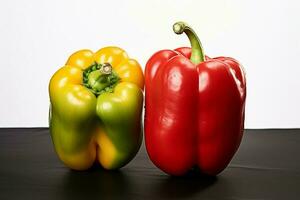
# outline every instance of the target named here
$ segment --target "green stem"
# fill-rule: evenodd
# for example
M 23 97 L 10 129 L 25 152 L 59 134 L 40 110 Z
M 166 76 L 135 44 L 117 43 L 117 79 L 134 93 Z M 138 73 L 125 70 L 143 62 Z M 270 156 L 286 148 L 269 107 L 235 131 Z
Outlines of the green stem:
M 195 64 L 199 64 L 201 62 L 205 61 L 205 57 L 202 45 L 197 35 L 192 28 L 187 25 L 186 23 L 182 22 L 176 22 L 173 26 L 173 31 L 177 34 L 181 34 L 184 32 L 188 37 L 190 41 L 192 50 L 191 56 L 190 60 Z
M 89 89 L 97 96 L 105 92 L 112 92 L 114 87 L 119 80 L 119 77 L 113 72 L 112 67 L 109 63 L 99 64 L 96 63 L 85 70 L 84 69 L 83 76 L 83 85 Z

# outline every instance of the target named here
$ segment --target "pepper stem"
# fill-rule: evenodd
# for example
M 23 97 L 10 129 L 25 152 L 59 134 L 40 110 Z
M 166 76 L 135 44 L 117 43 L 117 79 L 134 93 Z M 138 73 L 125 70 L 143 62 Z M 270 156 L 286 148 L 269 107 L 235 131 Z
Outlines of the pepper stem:
M 197 64 L 198 64 L 201 62 L 205 61 L 205 57 L 202 45 L 197 35 L 194 30 L 185 23 L 183 22 L 176 22 L 173 26 L 173 31 L 178 35 L 183 33 L 184 32 L 188 37 L 189 38 L 192 50 L 191 57 L 190 59 L 192 63 Z
M 108 63 L 104 63 L 100 68 L 100 72 L 103 74 L 111 74 L 112 72 L 112 66 Z
M 83 85 L 89 89 L 97 96 L 105 92 L 112 92 L 114 87 L 119 80 L 120 80 L 118 76 L 116 75 L 112 69 L 112 67 L 109 63 L 99 64 L 96 63 L 85 70 L 84 69 L 83 76 Z

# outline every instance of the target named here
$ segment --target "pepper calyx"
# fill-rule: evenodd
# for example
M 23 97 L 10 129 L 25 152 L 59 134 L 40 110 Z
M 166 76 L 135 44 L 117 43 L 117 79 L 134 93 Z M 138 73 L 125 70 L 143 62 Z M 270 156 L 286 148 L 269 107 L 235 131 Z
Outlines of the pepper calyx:
M 113 71 L 112 66 L 108 63 L 99 64 L 95 62 L 95 63 L 83 71 L 83 85 L 91 91 L 96 96 L 98 96 L 104 93 L 109 92 L 113 92 L 114 88 L 116 85 L 120 80 L 120 79 L 117 74 Z

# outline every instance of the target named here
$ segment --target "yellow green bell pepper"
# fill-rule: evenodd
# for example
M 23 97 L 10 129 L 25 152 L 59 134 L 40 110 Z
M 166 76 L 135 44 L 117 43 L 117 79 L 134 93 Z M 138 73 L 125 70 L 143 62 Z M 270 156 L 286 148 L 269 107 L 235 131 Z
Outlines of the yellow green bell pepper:
M 143 95 L 144 79 L 142 69 L 137 61 L 129 58 L 125 51 L 117 47 L 105 47 L 94 53 L 89 50 L 80 50 L 71 55 L 64 66 L 57 71 L 51 78 L 49 86 L 49 93 L 51 105 L 49 115 L 49 126 L 52 139 L 56 152 L 65 165 L 76 170 L 84 170 L 90 168 L 95 162 L 99 162 L 105 169 L 117 169 L 127 164 L 136 154 L 140 147 L 142 139 L 142 128 L 141 119 L 143 103 Z

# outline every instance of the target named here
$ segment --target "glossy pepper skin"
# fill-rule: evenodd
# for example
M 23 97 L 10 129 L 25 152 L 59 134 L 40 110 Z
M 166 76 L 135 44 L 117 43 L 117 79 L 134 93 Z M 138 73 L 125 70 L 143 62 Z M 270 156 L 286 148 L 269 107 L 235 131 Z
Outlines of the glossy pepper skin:
M 139 149 L 142 139 L 142 130 L 141 119 L 143 103 L 143 94 L 144 80 L 143 73 L 140 66 L 137 61 L 129 58 L 125 51 L 117 47 L 105 47 L 94 53 L 89 50 L 80 50 L 71 55 L 64 66 L 57 71 L 52 77 L 50 81 L 49 88 L 50 101 L 51 103 L 49 120 L 51 136 L 56 152 L 65 165 L 76 170 L 85 170 L 91 167 L 95 162 L 99 162 L 105 169 L 117 169 L 128 163 L 135 155 Z
M 177 22 L 173 27 L 176 34 L 186 33 L 191 41 L 192 48 L 185 47 L 172 50 L 162 50 L 156 53 L 148 60 L 145 70 L 145 90 L 146 94 L 145 111 L 145 139 L 147 151 L 150 158 L 156 166 L 168 174 L 180 176 L 185 174 L 190 170 L 194 168 L 198 168 L 202 174 L 211 175 L 216 175 L 226 168 L 239 146 L 242 138 L 244 125 L 244 116 L 246 92 L 246 85 L 244 73 L 242 67 L 235 59 L 227 57 L 208 58 L 204 56 L 201 44 L 198 38 L 192 29 L 183 22 Z

